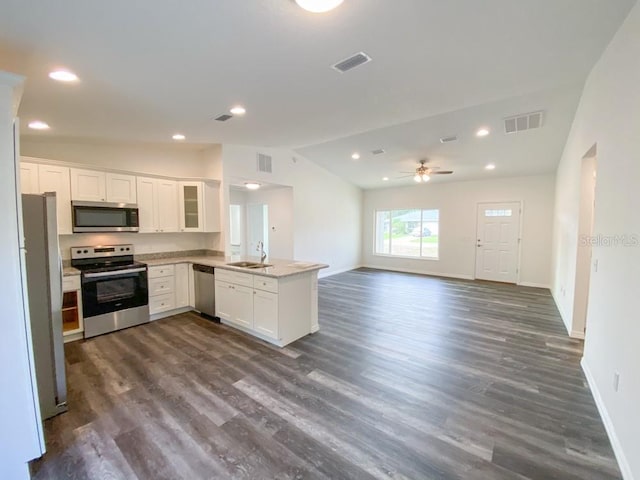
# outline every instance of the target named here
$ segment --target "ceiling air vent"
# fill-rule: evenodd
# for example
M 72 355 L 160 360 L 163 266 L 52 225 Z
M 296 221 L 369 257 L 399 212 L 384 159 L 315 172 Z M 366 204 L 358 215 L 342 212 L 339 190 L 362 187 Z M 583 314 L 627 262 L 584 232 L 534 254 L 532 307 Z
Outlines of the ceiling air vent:
M 536 112 L 509 117 L 504 119 L 505 133 L 508 134 L 520 132 L 525 130 L 541 128 L 543 117 L 543 111 Z
M 371 153 L 374 155 L 380 155 L 385 153 L 387 152 L 383 149 L 382 148 L 374 150 Z
M 454 142 L 458 140 L 458 137 L 455 135 L 451 135 L 453 136 L 449 136 L 440 138 L 440 143 L 449 143 Z
M 257 171 L 267 173 L 272 173 L 272 157 L 266 154 L 258 153 L 257 156 Z
M 360 52 L 353 55 L 348 58 L 341 61 L 331 67 L 341 73 L 344 73 L 359 66 L 369 62 L 373 59 L 363 52 Z
M 217 121 L 224 122 L 232 118 L 233 116 L 228 114 L 224 114 L 214 119 Z

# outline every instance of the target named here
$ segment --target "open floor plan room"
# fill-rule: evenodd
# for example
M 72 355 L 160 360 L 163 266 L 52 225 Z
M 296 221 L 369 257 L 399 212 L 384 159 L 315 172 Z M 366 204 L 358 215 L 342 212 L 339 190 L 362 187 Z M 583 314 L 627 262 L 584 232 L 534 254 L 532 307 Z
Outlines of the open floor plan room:
M 69 402 L 78 407 L 45 423 L 53 448 L 34 466 L 35 479 L 79 478 L 176 479 L 212 478 L 265 479 L 329 478 L 334 479 L 395 478 L 428 479 L 621 479 L 613 453 L 579 364 L 583 342 L 567 338 L 551 296 L 541 289 L 360 269 L 326 278 L 319 283 L 321 331 L 281 350 L 189 313 L 66 346 L 70 390 Z

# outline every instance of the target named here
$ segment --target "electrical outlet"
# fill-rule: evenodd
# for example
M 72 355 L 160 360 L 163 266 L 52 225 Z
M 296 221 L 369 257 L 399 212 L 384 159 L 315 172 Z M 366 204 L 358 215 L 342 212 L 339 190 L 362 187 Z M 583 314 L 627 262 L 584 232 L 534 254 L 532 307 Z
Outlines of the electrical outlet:
M 615 392 L 618 392 L 619 386 L 620 374 L 617 372 L 614 373 L 613 382 L 613 388 Z
M 598 259 L 595 259 L 593 263 L 594 272 L 597 273 L 598 271 Z

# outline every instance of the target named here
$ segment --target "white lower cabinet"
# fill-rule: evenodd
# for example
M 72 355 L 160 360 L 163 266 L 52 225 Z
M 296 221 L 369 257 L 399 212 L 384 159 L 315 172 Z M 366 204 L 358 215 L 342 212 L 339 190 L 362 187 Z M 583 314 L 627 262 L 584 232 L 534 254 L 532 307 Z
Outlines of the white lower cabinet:
M 150 314 L 154 320 L 180 312 L 177 310 L 184 311 L 190 304 L 190 287 L 189 270 L 190 264 L 186 263 L 180 264 L 156 266 L 149 266 L 148 271 L 149 307 Z
M 313 280 L 318 272 L 312 272 L 281 278 L 266 277 L 217 268 L 215 278 L 216 306 L 216 315 L 226 323 L 246 331 L 279 346 L 284 346 L 301 337 L 312 332 L 312 325 L 317 324 L 317 320 L 313 318 L 314 310 L 311 303 L 318 298 L 313 296 Z

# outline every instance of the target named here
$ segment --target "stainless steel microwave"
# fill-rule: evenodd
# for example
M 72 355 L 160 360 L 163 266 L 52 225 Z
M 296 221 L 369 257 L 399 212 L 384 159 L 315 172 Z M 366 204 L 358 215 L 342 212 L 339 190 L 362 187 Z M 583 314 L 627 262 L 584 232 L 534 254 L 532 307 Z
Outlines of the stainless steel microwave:
M 73 228 L 73 233 L 96 232 L 139 232 L 139 225 L 138 208 L 136 204 L 111 203 L 101 202 L 89 202 L 73 201 L 72 206 Z

